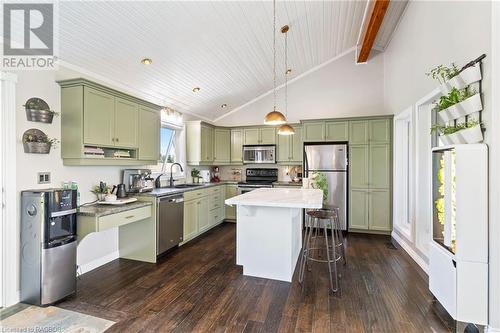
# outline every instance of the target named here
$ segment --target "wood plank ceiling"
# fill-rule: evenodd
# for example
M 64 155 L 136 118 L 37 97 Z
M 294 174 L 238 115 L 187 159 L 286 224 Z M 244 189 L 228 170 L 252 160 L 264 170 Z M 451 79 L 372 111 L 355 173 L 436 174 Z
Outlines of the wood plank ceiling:
M 110 79 L 123 85 L 154 102 L 172 107 L 208 120 L 212 120 L 272 89 L 272 2 L 235 1 L 185 2 L 179 1 L 157 2 L 121 2 L 107 1 L 103 2 L 60 2 L 60 56 L 63 62 Z M 303 1 L 280 1 L 277 5 L 277 29 L 286 24 L 290 25 L 289 40 L 289 60 L 293 78 L 355 47 L 367 1 Z M 283 53 L 283 36 L 278 33 L 278 73 L 284 74 Z M 391 35 L 402 13 L 391 13 L 390 8 L 387 14 L 394 23 L 387 28 L 387 36 Z M 390 38 L 376 39 L 375 45 L 383 48 Z M 149 66 L 141 65 L 140 60 L 145 57 L 152 58 L 153 64 Z M 201 87 L 200 93 L 193 93 L 193 87 Z M 278 85 L 284 81 L 280 74 Z M 227 108 L 221 109 L 221 104 L 228 104 Z

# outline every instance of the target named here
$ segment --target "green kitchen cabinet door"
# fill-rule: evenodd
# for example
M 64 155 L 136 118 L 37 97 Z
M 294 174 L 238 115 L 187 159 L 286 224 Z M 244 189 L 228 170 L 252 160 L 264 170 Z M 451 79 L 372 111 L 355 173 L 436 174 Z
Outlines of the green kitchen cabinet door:
M 349 228 L 351 229 L 368 230 L 369 226 L 369 190 L 350 189 L 349 206 Z
M 306 142 L 320 142 L 325 140 L 325 123 L 323 122 L 315 122 L 313 123 L 304 123 L 303 126 L 303 141 Z
M 156 161 L 160 159 L 160 129 L 161 123 L 159 111 L 143 107 L 139 108 L 140 115 L 139 120 L 138 159 L 141 160 Z
M 211 128 L 207 126 L 201 126 L 201 150 L 200 163 L 203 164 L 208 164 L 212 162 L 211 156 L 212 154 L 211 148 L 212 144 L 211 139 L 211 134 L 210 132 Z
M 349 139 L 348 135 L 349 123 L 346 121 L 342 121 L 338 122 L 326 122 L 325 125 L 325 137 L 326 141 L 348 141 Z
M 214 163 L 219 164 L 230 164 L 231 144 L 231 131 L 228 129 L 214 129 L 214 147 L 215 151 L 214 158 Z
M 250 129 L 244 129 L 244 133 L 243 131 L 244 137 L 244 144 L 247 145 L 256 145 L 260 143 L 260 132 L 258 128 L 252 128 Z
M 273 127 L 265 127 L 260 129 L 260 144 L 275 144 L 276 142 L 276 129 Z
M 231 206 L 227 205 L 224 204 L 225 208 L 225 218 L 228 219 L 232 220 L 236 220 L 236 207 L 235 205 Z M 225 198 L 226 199 L 228 199 L 238 195 L 238 190 L 237 185 L 235 185 L 229 184 L 231 185 L 226 185 Z
M 204 197 L 198 200 L 197 199 L 198 219 L 198 232 L 201 233 L 205 231 L 210 227 L 209 210 L 209 201 L 208 197 Z
M 363 189 L 368 188 L 369 185 L 368 180 L 369 174 L 368 170 L 369 166 L 369 145 L 349 145 L 349 184 L 351 188 L 356 189 Z
M 391 198 L 389 190 L 371 190 L 369 196 L 369 230 L 384 231 L 391 231 Z
M 303 148 L 302 127 L 300 126 L 293 126 L 295 133 L 294 135 L 290 136 L 290 145 L 291 143 L 290 152 L 290 162 L 294 163 L 295 164 L 302 164 L 303 158 Z
M 116 147 L 133 148 L 138 148 L 138 131 L 139 113 L 137 104 L 120 98 L 115 98 L 115 109 L 114 142 Z
M 368 133 L 369 131 L 369 121 L 363 121 L 350 121 L 349 124 L 349 144 L 367 144 L 369 141 Z
M 286 135 L 277 135 L 277 154 L 276 159 L 278 163 L 285 163 L 289 162 L 291 154 L 291 140 L 290 136 Z
M 237 164 L 241 164 L 243 160 L 242 158 L 243 136 L 243 131 L 239 129 L 232 129 L 231 132 L 231 163 Z
M 370 121 L 370 143 L 390 143 L 391 139 L 391 119 L 376 119 Z
M 386 189 L 390 188 L 391 160 L 391 149 L 390 145 L 386 144 L 371 144 L 370 147 L 369 168 L 368 166 L 369 174 L 369 184 L 370 188 L 375 189 Z
M 185 201 L 184 204 L 183 230 L 183 234 L 184 242 L 194 237 L 198 234 L 198 200 L 192 200 L 188 201 Z
M 113 96 L 91 88 L 84 87 L 84 144 L 108 146 L 114 146 L 114 120 L 115 116 L 114 111 L 115 105 L 115 99 Z

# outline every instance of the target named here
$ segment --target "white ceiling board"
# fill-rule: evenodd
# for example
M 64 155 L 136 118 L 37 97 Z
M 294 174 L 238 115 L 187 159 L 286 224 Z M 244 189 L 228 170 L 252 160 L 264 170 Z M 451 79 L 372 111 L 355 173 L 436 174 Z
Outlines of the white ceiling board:
M 63 61 L 74 66 L 113 80 L 151 98 L 178 109 L 214 119 L 272 89 L 272 2 L 237 1 L 185 2 L 180 1 L 160 2 L 60 2 L 60 56 Z M 286 24 L 290 25 L 289 40 L 289 64 L 293 71 L 291 79 L 341 54 L 355 45 L 363 17 L 366 1 L 278 1 L 278 7 L 277 29 Z M 283 83 L 283 35 L 278 32 L 278 84 Z M 140 60 L 145 57 L 153 58 L 153 64 L 149 66 L 140 65 Z M 202 88 L 197 95 L 191 91 L 196 85 Z M 229 104 L 226 109 L 219 108 L 222 103 Z

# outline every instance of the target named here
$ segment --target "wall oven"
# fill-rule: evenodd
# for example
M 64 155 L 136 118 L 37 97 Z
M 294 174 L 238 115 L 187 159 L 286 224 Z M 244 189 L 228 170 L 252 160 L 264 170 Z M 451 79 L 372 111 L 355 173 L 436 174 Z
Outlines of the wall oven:
M 276 145 L 243 145 L 243 164 L 267 164 L 276 163 L 276 154 L 275 156 L 276 149 Z

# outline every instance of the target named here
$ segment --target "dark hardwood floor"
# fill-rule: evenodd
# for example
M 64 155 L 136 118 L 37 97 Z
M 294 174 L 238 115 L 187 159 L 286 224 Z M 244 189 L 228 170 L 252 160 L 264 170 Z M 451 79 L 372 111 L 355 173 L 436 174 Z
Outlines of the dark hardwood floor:
M 433 311 L 432 297 L 428 289 L 427 276 L 406 254 L 403 250 L 391 248 L 388 237 L 353 234 L 348 235 L 348 265 L 342 271 L 342 296 L 329 294 L 326 265 L 314 264 L 311 272 L 307 273 L 304 289 L 298 284 L 296 277 L 292 284 L 276 281 L 242 276 L 241 267 L 235 265 L 235 224 L 226 223 L 208 232 L 200 238 L 176 250 L 157 264 L 150 264 L 121 259 L 112 262 L 82 276 L 78 283 L 77 295 L 59 304 L 60 307 L 112 320 L 118 323 L 110 328 L 110 332 L 330 332 L 450 332 Z

